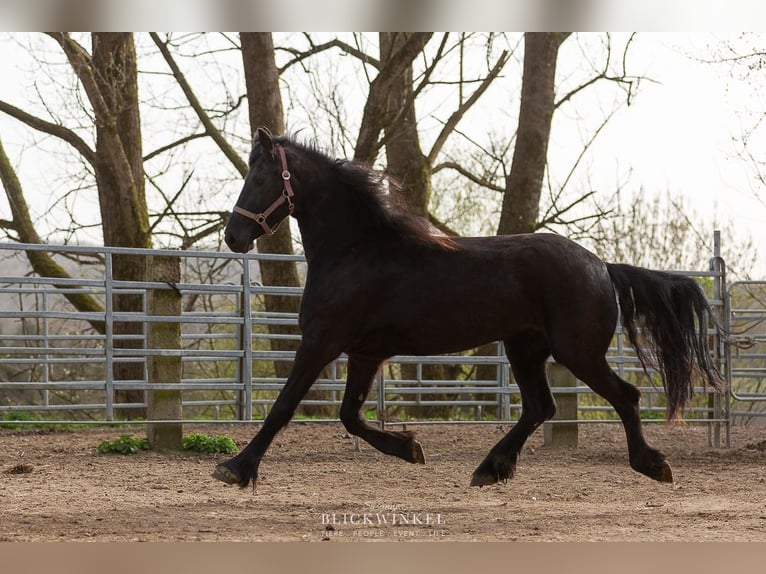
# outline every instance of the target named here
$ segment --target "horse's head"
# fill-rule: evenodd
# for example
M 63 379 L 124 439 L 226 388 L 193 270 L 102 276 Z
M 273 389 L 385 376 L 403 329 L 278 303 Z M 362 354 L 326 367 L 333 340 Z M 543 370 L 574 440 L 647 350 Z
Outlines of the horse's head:
M 292 187 L 283 146 L 273 140 L 268 130 L 264 128 L 257 128 L 255 143 L 249 159 L 249 170 L 242 189 L 226 228 L 224 237 L 227 244 L 232 251 L 244 253 L 252 249 L 255 239 L 266 233 L 274 233 L 282 221 L 292 213 L 294 204 Z

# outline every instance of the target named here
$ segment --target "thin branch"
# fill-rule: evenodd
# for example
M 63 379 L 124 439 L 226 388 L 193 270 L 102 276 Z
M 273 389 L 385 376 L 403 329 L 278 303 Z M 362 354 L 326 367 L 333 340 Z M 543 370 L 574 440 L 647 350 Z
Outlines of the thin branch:
M 6 220 L 0 219 L 0 229 L 3 229 L 9 231 L 17 231 L 17 228 L 13 221 Z
M 208 227 L 204 228 L 199 232 L 190 236 L 185 234 L 180 247 L 183 250 L 187 250 L 194 246 L 196 243 L 209 236 L 217 233 L 224 228 L 228 218 L 228 213 L 221 215 L 220 220 L 209 225 Z
M 552 224 L 562 224 L 573 223 L 593 219 L 597 219 L 603 217 L 609 213 L 608 211 L 604 212 L 600 211 L 594 214 L 590 214 L 567 221 L 562 220 L 562 216 L 569 212 L 577 206 L 584 202 L 589 198 L 595 195 L 596 191 L 590 191 L 564 207 L 553 212 L 549 211 L 550 215 L 547 215 L 537 223 L 536 230 L 545 228 Z
M 154 223 L 150 226 L 150 233 L 153 233 L 157 225 L 159 225 L 168 214 L 173 212 L 173 206 L 187 186 L 193 175 L 194 171 L 192 170 L 184 180 L 179 189 L 173 197 L 169 199 L 166 198 L 166 205 L 162 212 L 158 216 Z M 153 180 L 152 183 L 154 185 Z
M 439 164 L 433 168 L 432 173 L 436 173 L 444 169 L 451 169 L 457 172 L 471 181 L 484 188 L 501 193 L 505 193 L 505 188 L 472 173 L 456 162 L 448 161 Z
M 428 211 L 427 217 L 429 222 L 437 229 L 446 235 L 452 237 L 457 237 L 461 235 L 454 230 L 445 223 L 440 220 L 432 213 Z
M 143 157 L 143 161 L 145 162 L 174 148 L 185 144 L 196 139 L 207 137 L 208 133 L 199 133 L 187 136 L 159 148 L 151 152 Z
M 248 172 L 248 165 L 225 139 L 219 129 L 215 126 L 206 112 L 168 49 L 168 44 L 162 41 L 157 33 L 152 32 L 150 35 L 172 72 L 175 79 L 186 96 L 189 103 L 203 125 L 207 134 L 211 137 L 242 177 L 246 176 Z
M 627 74 L 625 62 L 627 57 L 627 53 L 636 35 L 632 34 L 626 43 L 622 56 L 622 71 L 620 75 L 609 75 L 609 68 L 612 58 L 612 53 L 611 38 L 607 34 L 607 53 L 606 60 L 601 71 L 585 82 L 571 90 L 555 103 L 554 109 L 558 109 L 562 105 L 570 100 L 589 87 L 603 80 L 612 82 L 626 86 L 628 104 L 630 104 L 634 90 L 634 85 L 641 81 L 645 81 L 654 82 L 651 79 L 643 76 L 635 76 Z
M 436 139 L 428 156 L 428 163 L 433 164 L 437 156 L 450 135 L 465 114 L 476 102 L 484 93 L 499 74 L 509 59 L 509 53 L 506 49 L 501 55 L 495 65 L 481 84 L 459 107 L 450 117 L 444 125 Z
M 4 101 L 0 100 L 0 110 L 10 116 L 41 132 L 49 134 L 62 140 L 74 147 L 83 157 L 87 161 L 92 165 L 95 161 L 95 153 L 86 142 L 71 130 L 61 125 L 47 121 L 32 115 Z
M 336 38 L 327 42 L 320 44 L 315 44 L 309 35 L 305 34 L 310 46 L 308 50 L 303 51 L 291 48 L 278 48 L 293 55 L 294 57 L 277 70 L 280 75 L 290 67 L 297 64 L 310 57 L 334 48 L 336 48 L 347 54 L 354 56 L 365 64 L 368 64 L 379 70 L 381 65 L 380 61 L 361 50 Z

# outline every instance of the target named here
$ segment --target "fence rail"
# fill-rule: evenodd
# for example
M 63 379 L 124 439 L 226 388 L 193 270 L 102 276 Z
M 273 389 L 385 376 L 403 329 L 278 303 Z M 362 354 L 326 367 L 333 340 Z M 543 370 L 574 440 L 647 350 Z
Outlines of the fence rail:
M 297 256 L 16 244 L 0 245 L 0 419 L 26 412 L 50 422 L 123 423 L 119 410 L 145 408 L 152 391 L 183 391 L 182 421 L 250 421 L 263 419 L 284 381 L 275 375 L 275 363 L 291 363 L 294 352 L 270 349 L 273 341 L 299 341 L 299 334 L 270 334 L 270 326 L 298 326 L 295 314 L 265 311 L 263 301 L 266 295 L 301 297 L 301 288 L 263 285 L 258 281 L 260 261 L 294 261 L 304 266 L 304 260 Z M 399 356 L 390 359 L 364 409 L 382 424 L 396 422 L 425 423 L 439 413 L 453 420 L 511 421 L 517 416 L 521 402 L 500 342 L 488 356 L 469 353 L 425 357 Z M 721 398 L 696 389 L 701 397 L 685 415 L 687 420 L 706 423 L 715 435 L 743 412 L 731 410 L 730 401 L 755 403 L 766 398 L 766 348 L 750 353 L 734 351 L 709 330 L 715 358 L 731 384 L 732 393 Z M 720 318 L 735 327 L 747 323 L 766 325 L 764 304 L 739 303 L 740 293 L 727 290 L 724 261 L 714 255 L 709 270 L 682 272 L 701 279 Z M 607 360 L 623 378 L 633 379 L 642 392 L 642 417 L 646 420 L 663 419 L 665 398 L 661 388 L 648 383 L 637 358 L 618 327 Z M 113 258 L 123 255 L 176 259 L 181 271 L 181 281 L 122 282 L 113 278 Z M 325 418 L 336 418 L 344 388 L 346 359 L 341 357 L 327 368 L 302 404 L 321 409 Z M 581 383 L 557 391 L 557 396 L 576 395 L 578 420 L 617 420 L 612 410 Z M 25 257 L 28 251 L 47 251 L 69 270 L 69 278 L 38 277 L 31 273 Z M 147 332 L 158 323 L 180 326 L 180 348 L 150 348 Z M 179 359 L 182 365 L 180 381 L 152 382 L 148 364 L 156 357 Z M 180 297 L 182 312 L 175 316 L 151 314 L 149 298 L 152 292 L 174 292 Z M 101 311 L 76 312 L 65 297 L 86 294 L 100 305 Z M 115 298 L 128 294 L 140 297 L 140 311 L 116 312 Z M 126 381 L 115 379 L 115 366 L 129 363 L 137 364 L 142 374 Z M 141 391 L 143 399 L 120 403 L 120 391 Z M 139 327 L 133 334 L 116 333 L 113 325 L 126 322 Z M 727 307 L 732 296 L 739 302 L 733 322 Z M 756 345 L 766 346 L 766 332 L 751 334 Z M 747 417 L 762 416 L 758 409 L 749 407 Z

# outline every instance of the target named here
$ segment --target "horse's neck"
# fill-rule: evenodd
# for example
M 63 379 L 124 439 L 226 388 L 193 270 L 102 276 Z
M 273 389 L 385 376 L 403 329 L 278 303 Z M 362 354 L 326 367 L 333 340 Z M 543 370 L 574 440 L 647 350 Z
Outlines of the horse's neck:
M 315 213 L 297 217 L 305 255 L 309 264 L 320 258 L 336 258 L 347 252 L 356 244 L 363 240 L 363 234 L 354 228 L 353 222 L 349 222 L 333 216 L 333 214 L 320 211 Z
M 318 257 L 323 257 L 336 259 L 370 238 L 369 229 L 364 228 L 363 219 L 349 209 L 349 205 L 344 203 L 341 194 L 336 195 L 321 195 L 317 194 L 312 197 L 322 198 L 315 202 L 310 202 L 300 213 L 296 212 L 296 217 L 300 229 L 305 254 L 309 262 Z

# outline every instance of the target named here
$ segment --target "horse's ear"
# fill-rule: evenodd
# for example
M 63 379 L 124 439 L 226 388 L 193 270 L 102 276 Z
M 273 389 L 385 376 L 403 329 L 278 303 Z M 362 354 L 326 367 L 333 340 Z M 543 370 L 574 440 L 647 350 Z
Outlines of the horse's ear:
M 265 127 L 258 127 L 256 131 L 256 138 L 261 145 L 264 150 L 272 155 L 274 151 L 274 147 L 272 136 L 269 130 Z

